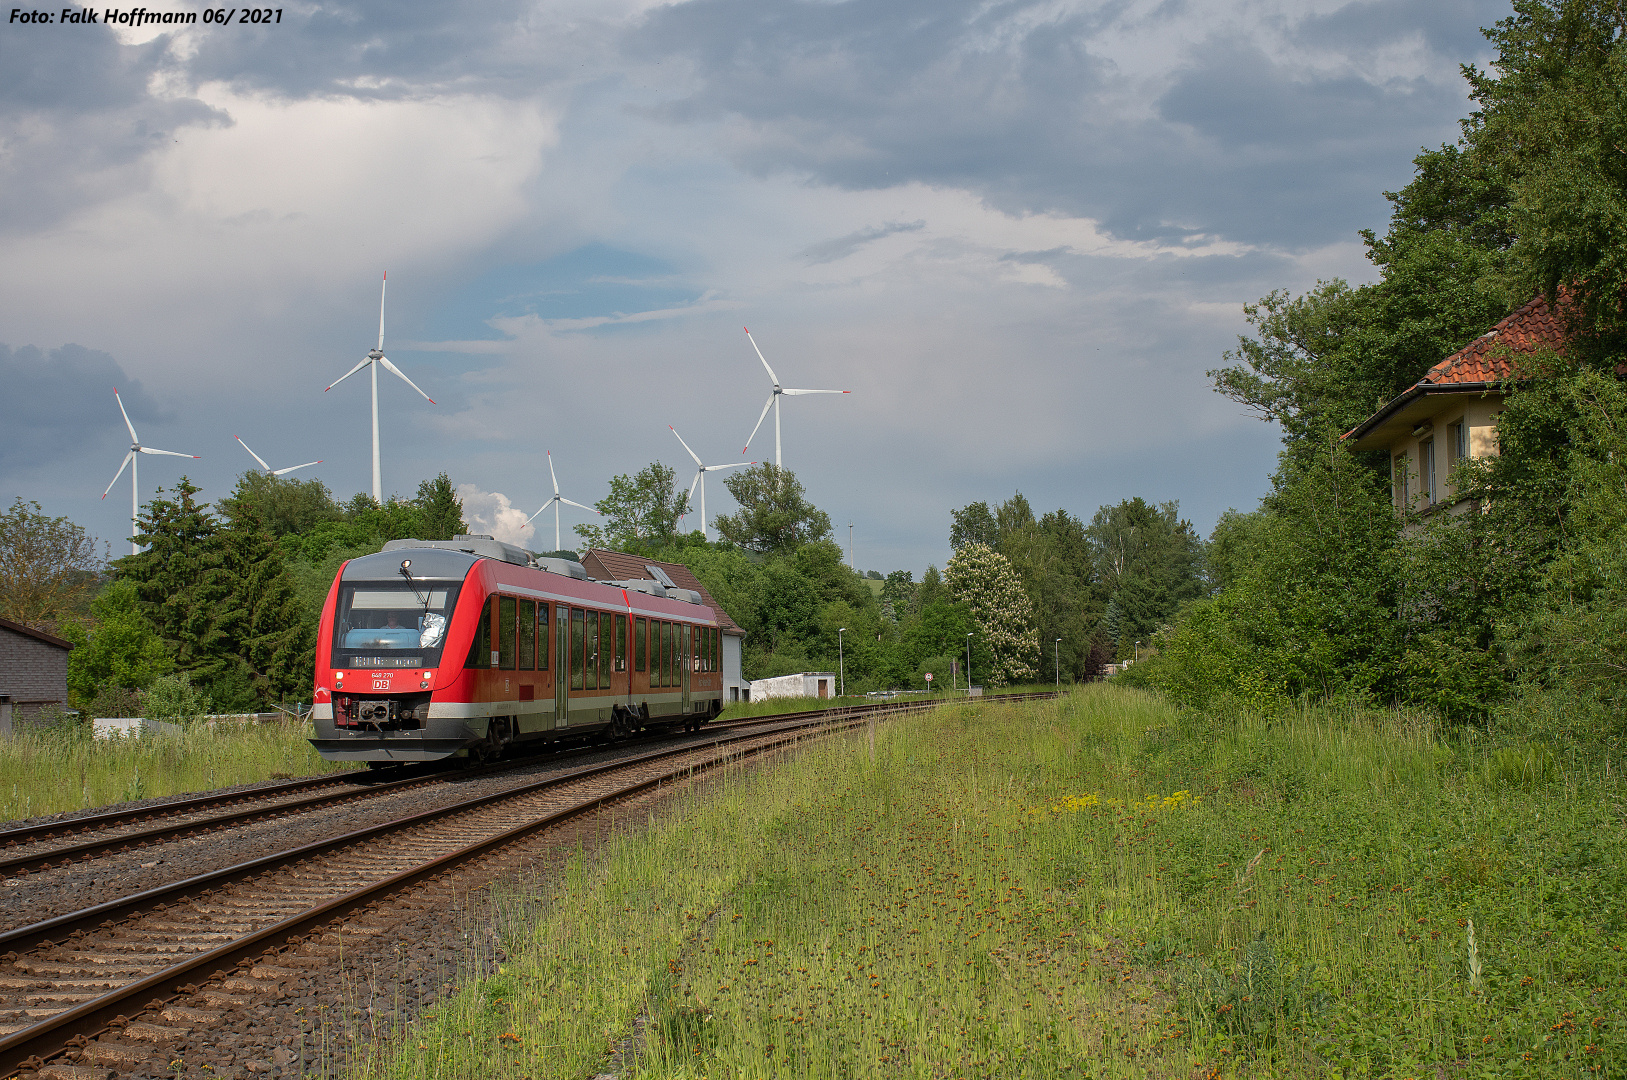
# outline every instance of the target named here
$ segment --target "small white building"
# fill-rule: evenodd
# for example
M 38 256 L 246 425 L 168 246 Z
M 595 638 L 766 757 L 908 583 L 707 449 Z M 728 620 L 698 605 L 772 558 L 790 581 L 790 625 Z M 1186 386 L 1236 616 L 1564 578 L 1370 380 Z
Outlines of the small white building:
M 806 672 L 752 681 L 750 685 L 750 700 L 755 701 L 771 698 L 813 698 L 824 699 L 836 696 L 838 690 L 836 673 L 826 672 Z

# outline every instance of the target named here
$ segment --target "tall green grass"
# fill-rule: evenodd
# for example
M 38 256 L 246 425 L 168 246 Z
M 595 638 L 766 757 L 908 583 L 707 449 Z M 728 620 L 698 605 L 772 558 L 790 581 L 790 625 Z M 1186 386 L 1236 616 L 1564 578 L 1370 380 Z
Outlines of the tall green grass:
M 1620 775 L 1615 763 L 1566 759 L 1540 747 L 1445 740 L 1421 716 L 1315 709 L 1269 720 L 1182 715 L 1144 692 L 1097 685 L 1053 703 L 961 705 L 881 726 L 872 751 L 863 736 L 830 739 L 775 767 L 728 775 L 642 832 L 576 855 L 564 876 L 515 896 L 507 960 L 495 976 L 469 983 L 364 1065 L 378 1077 L 588 1076 L 612 1067 L 631 1077 L 1246 1076 L 1586 1076 L 1627 1074 L 1627 886 Z
M 93 740 L 85 727 L 77 725 L 40 730 L 26 728 L 0 741 L 0 820 L 16 820 L 134 800 L 207 790 L 281 777 L 304 776 L 351 769 L 353 764 L 326 762 L 309 746 L 310 724 L 290 721 L 283 723 L 186 727 L 181 733 Z

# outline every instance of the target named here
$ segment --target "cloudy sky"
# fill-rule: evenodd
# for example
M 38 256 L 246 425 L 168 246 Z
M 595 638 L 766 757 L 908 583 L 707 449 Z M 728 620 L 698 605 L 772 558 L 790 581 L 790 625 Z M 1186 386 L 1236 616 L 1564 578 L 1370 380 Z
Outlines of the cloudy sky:
M 1356 230 L 1385 225 L 1384 191 L 1406 184 L 1418 147 L 1453 140 L 1467 105 L 1458 65 L 1487 59 L 1479 28 L 1507 15 L 1507 2 L 1367 0 L 480 0 L 320 2 L 282 8 L 278 24 L 152 28 L 7 24 L 0 46 L 0 497 L 32 499 L 115 543 L 128 534 L 129 473 L 101 500 L 130 442 L 112 395 L 117 385 L 144 444 L 202 458 L 143 457 L 142 498 L 186 473 L 215 499 L 252 463 L 235 434 L 276 467 L 323 457 L 314 474 L 342 498 L 370 487 L 368 391 L 362 375 L 323 393 L 375 343 L 381 273 L 390 273 L 385 352 L 436 404 L 386 373 L 379 384 L 385 494 L 445 470 L 468 495 L 469 517 L 535 549 L 553 547 L 551 512 L 521 534 L 515 526 L 552 495 L 545 454 L 551 450 L 565 497 L 592 504 L 611 478 L 658 459 L 694 476 L 669 424 L 710 464 L 773 457 L 773 416 L 740 454 L 771 386 L 741 327 L 748 326 L 785 386 L 852 390 L 784 401 L 783 456 L 846 539 L 852 521 L 859 569 L 915 569 L 946 559 L 950 508 L 1023 490 L 1035 506 L 1084 516 L 1128 496 L 1174 500 L 1205 534 L 1226 507 L 1254 507 L 1274 463 L 1276 433 L 1209 390 L 1205 376 L 1244 328 L 1241 306 L 1275 288 L 1303 289 L 1321 277 L 1369 278 Z M 710 516 L 733 508 L 715 473 L 707 489 Z

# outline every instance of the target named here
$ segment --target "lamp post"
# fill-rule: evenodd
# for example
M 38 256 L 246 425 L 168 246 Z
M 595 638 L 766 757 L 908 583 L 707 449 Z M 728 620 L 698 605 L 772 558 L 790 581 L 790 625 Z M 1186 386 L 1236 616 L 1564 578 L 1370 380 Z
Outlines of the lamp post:
M 845 657 L 843 651 L 843 641 L 842 636 L 847 628 L 839 628 L 838 632 L 839 644 L 839 691 L 838 696 L 845 696 Z
M 972 673 L 970 647 L 970 639 L 973 635 L 973 631 L 966 634 L 966 653 L 967 657 L 966 666 L 966 670 L 968 681 L 968 696 L 971 697 L 972 679 Z
M 1139 648 L 1141 643 L 1138 639 L 1134 644 L 1135 645 L 1134 654 L 1134 659 L 1137 663 L 1139 660 Z
M 1060 690 L 1060 676 L 1059 653 L 1060 638 L 1055 639 L 1054 652 L 1056 679 L 1056 688 L 1059 693 Z

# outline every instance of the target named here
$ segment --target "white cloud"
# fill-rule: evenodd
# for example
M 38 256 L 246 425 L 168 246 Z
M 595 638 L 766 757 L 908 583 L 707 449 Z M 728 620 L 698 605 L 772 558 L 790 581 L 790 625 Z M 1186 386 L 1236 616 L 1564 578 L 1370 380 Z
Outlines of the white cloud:
M 526 548 L 530 548 L 530 542 L 536 531 L 534 526 L 527 523 L 528 514 L 512 505 L 508 496 L 497 492 L 486 492 L 475 484 L 465 483 L 458 485 L 456 492 L 463 505 L 463 518 L 473 534 L 491 534 L 496 540 Z

